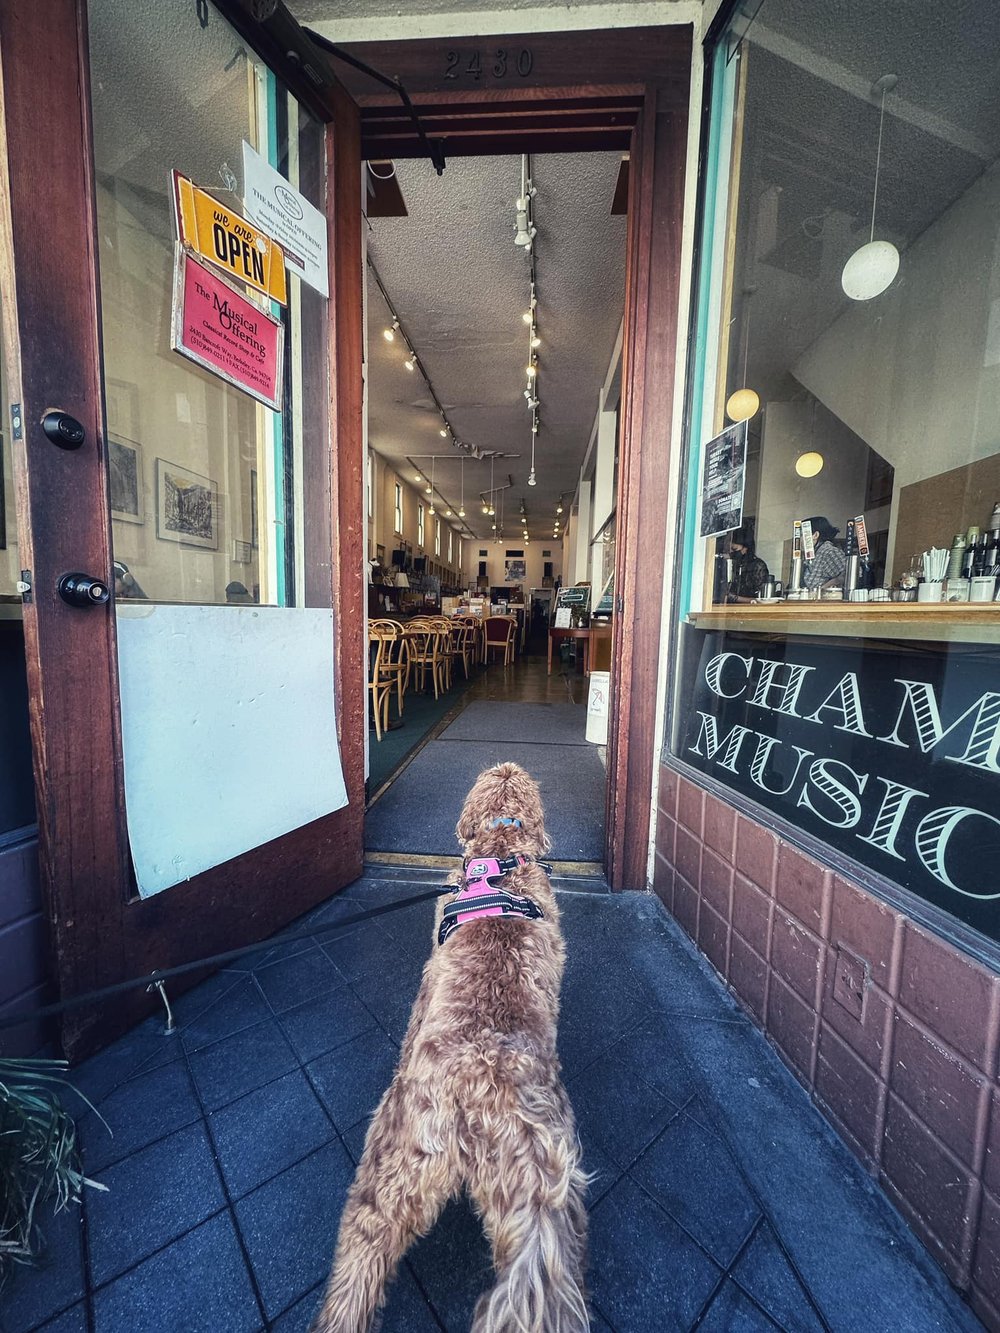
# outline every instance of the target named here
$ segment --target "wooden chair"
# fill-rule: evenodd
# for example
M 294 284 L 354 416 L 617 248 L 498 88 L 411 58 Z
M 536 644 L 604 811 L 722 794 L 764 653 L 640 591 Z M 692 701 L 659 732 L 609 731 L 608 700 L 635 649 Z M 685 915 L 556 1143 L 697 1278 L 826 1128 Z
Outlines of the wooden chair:
M 461 660 L 465 677 L 469 679 L 469 670 L 470 662 L 476 662 L 478 654 L 478 630 L 475 624 L 464 618 L 455 618 L 455 622 L 452 632 L 455 658 Z
M 383 643 L 379 668 L 381 674 L 389 683 L 396 690 L 398 715 L 402 718 L 404 706 L 404 695 L 409 683 L 410 667 L 403 627 L 400 623 L 390 619 L 377 619 L 369 622 L 369 640 L 377 637 Z M 388 699 L 386 705 L 386 720 L 388 720 Z
M 489 661 L 490 651 L 499 651 L 503 653 L 505 667 L 513 663 L 514 653 L 514 643 L 517 627 L 516 619 L 506 616 L 489 616 L 485 620 L 484 660 Z
M 446 659 L 441 650 L 445 632 L 429 620 L 409 621 L 407 627 L 408 659 L 411 667 L 417 674 L 419 690 L 426 688 L 426 675 L 430 672 L 436 700 L 446 685 Z
M 370 654 L 368 688 L 377 740 L 381 742 L 383 731 L 388 725 L 388 703 L 392 688 L 392 678 L 382 673 L 381 667 L 387 640 L 377 634 L 369 633 Z

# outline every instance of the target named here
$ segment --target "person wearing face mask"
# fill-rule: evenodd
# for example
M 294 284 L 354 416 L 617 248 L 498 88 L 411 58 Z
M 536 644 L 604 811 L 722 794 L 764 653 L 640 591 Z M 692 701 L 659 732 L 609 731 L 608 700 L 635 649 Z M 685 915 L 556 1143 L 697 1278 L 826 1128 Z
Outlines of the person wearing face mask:
M 816 516 L 804 521 L 803 526 L 811 530 L 815 554 L 812 560 L 807 562 L 803 575 L 803 586 L 811 590 L 825 587 L 842 586 L 846 569 L 847 559 L 842 547 L 835 541 L 839 529 L 830 524 L 826 517 Z
M 730 549 L 732 560 L 732 574 L 727 595 L 727 602 L 748 602 L 759 598 L 769 577 L 769 571 L 766 562 L 755 554 L 755 543 L 751 531 L 743 526 L 733 531 L 730 537 Z

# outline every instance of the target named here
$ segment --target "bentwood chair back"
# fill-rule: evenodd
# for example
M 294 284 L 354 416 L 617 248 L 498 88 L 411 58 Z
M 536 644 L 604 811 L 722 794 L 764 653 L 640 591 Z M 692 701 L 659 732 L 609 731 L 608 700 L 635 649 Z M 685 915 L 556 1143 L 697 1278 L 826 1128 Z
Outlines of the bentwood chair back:
M 369 621 L 369 639 L 378 638 L 382 643 L 381 659 L 379 668 L 382 675 L 396 691 L 398 715 L 402 717 L 404 695 L 409 682 L 410 669 L 403 626 L 399 622 L 386 618 Z M 386 703 L 386 718 L 388 718 L 388 697 Z
M 514 655 L 514 640 L 517 628 L 516 620 L 506 616 L 490 616 L 485 619 L 485 632 L 484 659 L 488 662 L 490 652 L 502 652 L 505 666 L 512 664 Z
M 388 724 L 388 702 L 392 686 L 391 678 L 382 672 L 383 652 L 387 641 L 378 635 L 369 632 L 370 651 L 368 688 L 377 740 L 381 742 L 383 730 Z
M 408 621 L 407 628 L 408 654 L 411 667 L 417 672 L 419 690 L 425 689 L 427 672 L 430 672 L 436 700 L 445 687 L 446 659 L 442 652 L 442 645 L 446 636 L 444 631 L 429 619 Z

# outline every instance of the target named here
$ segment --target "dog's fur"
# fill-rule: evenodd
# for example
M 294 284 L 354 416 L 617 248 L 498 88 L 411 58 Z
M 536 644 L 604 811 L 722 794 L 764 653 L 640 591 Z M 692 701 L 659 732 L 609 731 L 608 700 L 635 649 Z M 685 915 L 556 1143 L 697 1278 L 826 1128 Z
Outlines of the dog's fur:
M 583 1293 L 586 1241 L 585 1184 L 572 1110 L 561 1080 L 555 1046 L 564 950 L 557 905 L 544 870 L 531 863 L 508 875 L 505 887 L 538 903 L 545 920 L 487 917 L 463 923 L 440 947 L 436 942 L 443 903 L 438 910 L 433 947 L 408 1026 L 397 1071 L 372 1120 L 359 1167 L 344 1208 L 333 1267 L 313 1333 L 365 1333 L 384 1298 L 385 1287 L 412 1241 L 428 1232 L 446 1202 L 465 1188 L 482 1220 L 492 1248 L 497 1284 L 477 1302 L 472 1333 L 577 1333 L 590 1327 Z M 548 847 L 538 786 L 519 766 L 507 762 L 481 774 L 466 799 L 456 830 L 466 856 L 543 855 Z M 501 815 L 520 820 L 520 827 L 492 824 Z

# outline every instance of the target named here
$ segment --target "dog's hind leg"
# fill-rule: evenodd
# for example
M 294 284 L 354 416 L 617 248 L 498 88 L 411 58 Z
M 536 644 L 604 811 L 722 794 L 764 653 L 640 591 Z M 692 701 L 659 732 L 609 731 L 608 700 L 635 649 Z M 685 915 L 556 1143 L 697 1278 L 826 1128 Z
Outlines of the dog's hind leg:
M 587 1218 L 584 1197 L 586 1178 L 580 1169 L 572 1118 L 566 1122 L 542 1125 L 522 1121 L 516 1143 L 507 1139 L 494 1156 L 479 1163 L 471 1190 L 492 1244 L 497 1283 L 477 1304 L 471 1333 L 582 1333 L 590 1327 L 583 1286 L 586 1263 Z
M 458 1191 L 460 1180 L 454 1154 L 441 1145 L 441 1151 L 429 1151 L 421 1141 L 419 1111 L 413 1105 L 415 1094 L 396 1080 L 389 1088 L 373 1119 L 357 1174 L 349 1192 L 342 1216 L 334 1261 L 322 1304 L 313 1322 L 312 1333 L 367 1333 L 375 1313 L 384 1300 L 385 1288 L 410 1244 L 430 1229 L 449 1197 Z

